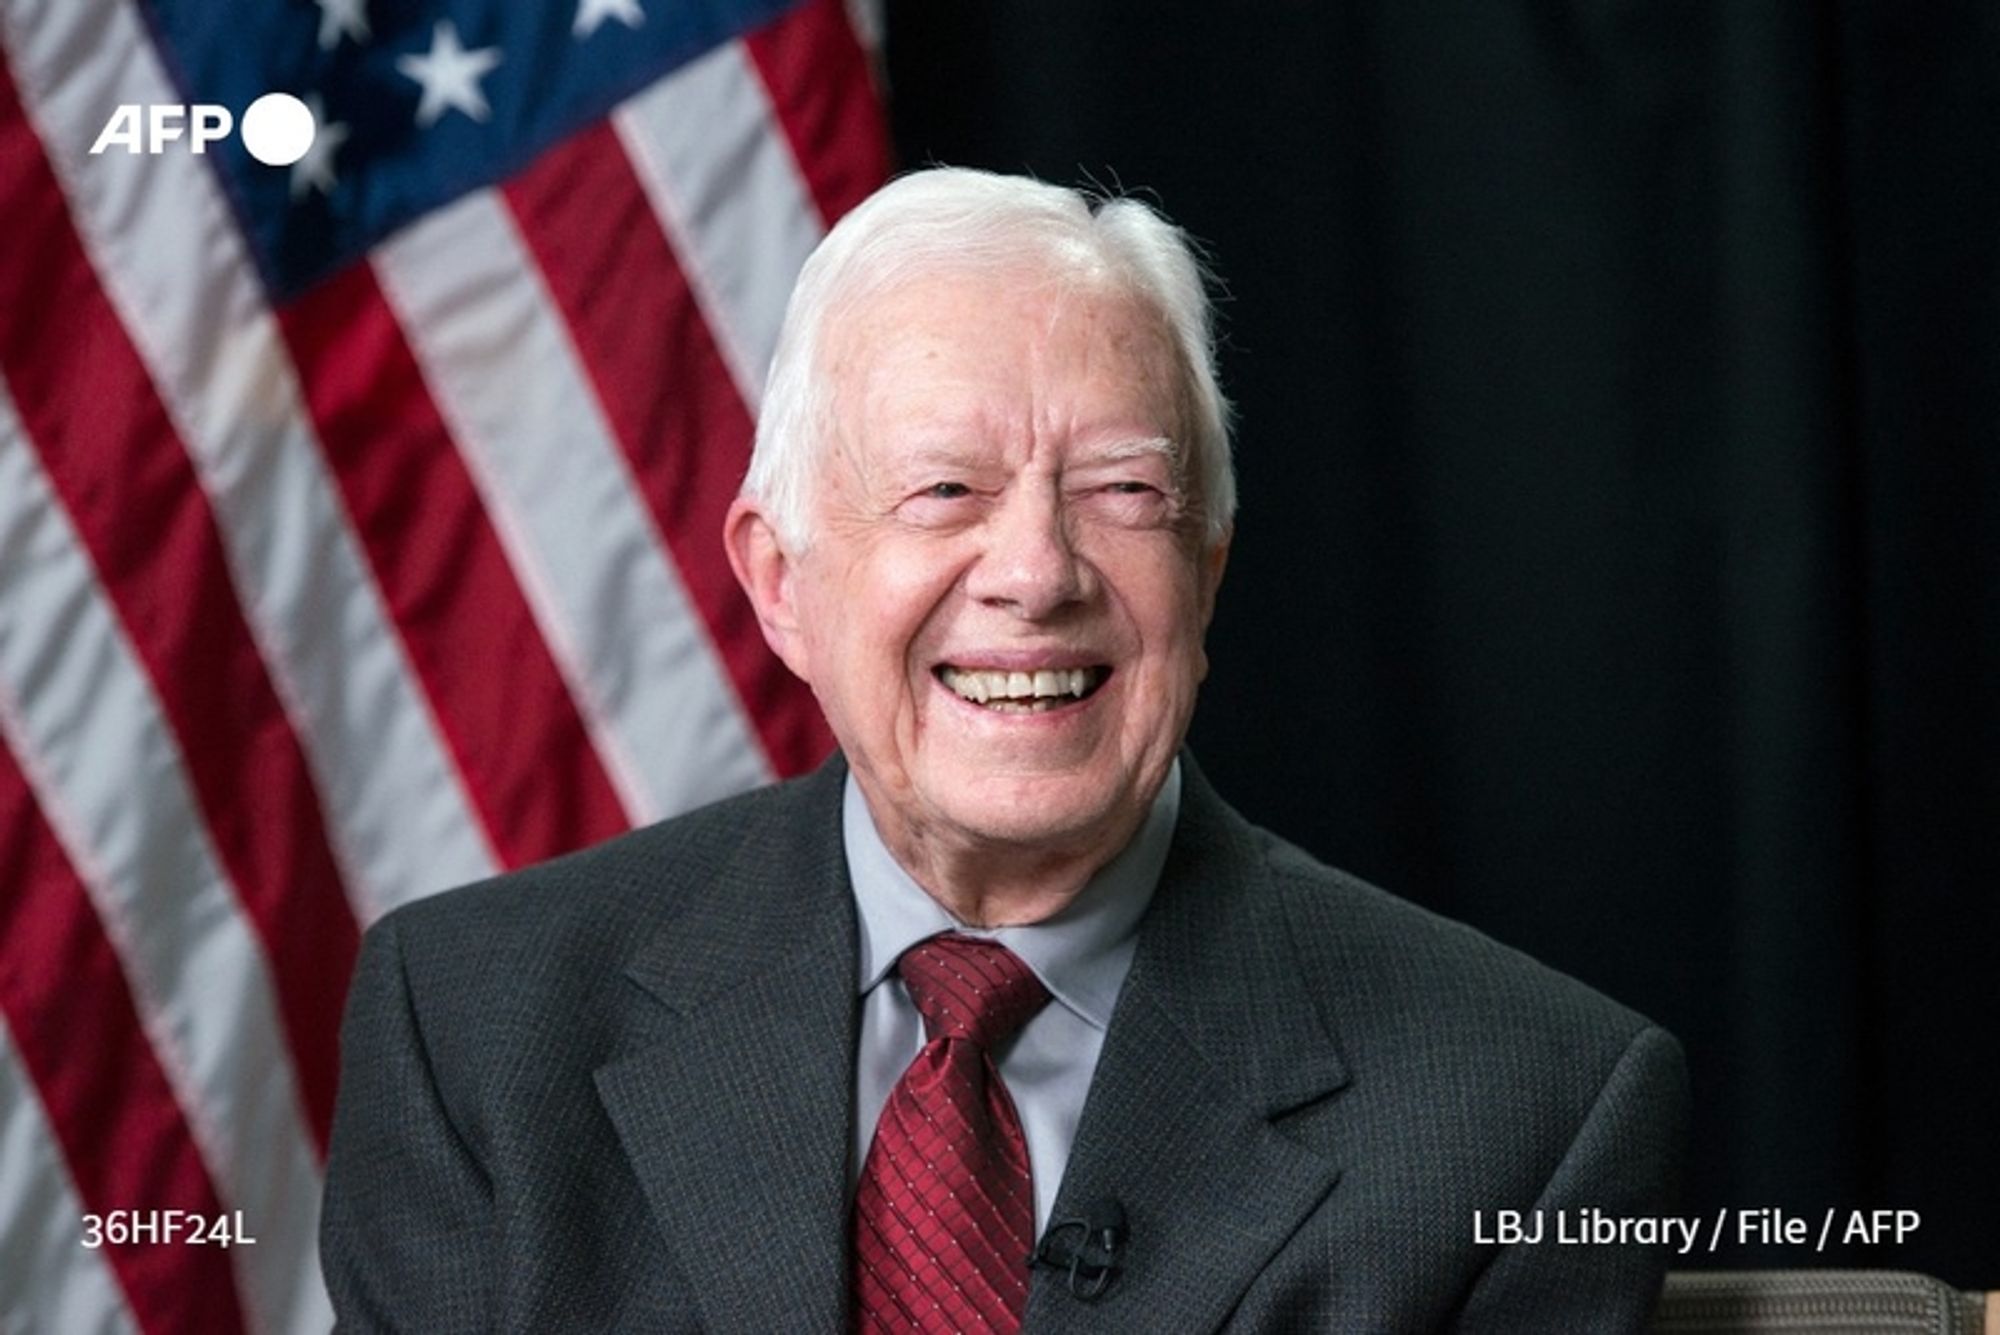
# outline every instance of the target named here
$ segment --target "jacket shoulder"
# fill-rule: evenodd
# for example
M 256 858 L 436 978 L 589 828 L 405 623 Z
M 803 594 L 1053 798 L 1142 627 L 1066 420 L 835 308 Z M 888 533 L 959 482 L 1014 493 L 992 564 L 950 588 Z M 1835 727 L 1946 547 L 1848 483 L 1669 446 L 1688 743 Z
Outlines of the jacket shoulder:
M 785 826 L 810 799 L 812 778 L 759 787 L 550 860 L 435 894 L 397 908 L 370 930 L 395 933 L 406 952 L 470 950 L 490 964 L 495 954 L 511 950 L 544 951 L 574 936 L 599 947 L 632 932 L 651 932 L 709 891 L 729 865 L 764 840 L 767 831 Z
M 642 952 L 672 941 L 681 920 L 755 923 L 787 891 L 785 878 L 761 873 L 766 864 L 781 858 L 796 870 L 805 856 L 839 856 L 838 830 L 820 811 L 837 808 L 840 775 L 823 770 L 815 775 L 746 792 L 555 859 L 437 894 L 401 907 L 374 924 L 363 939 L 363 958 L 393 959 L 393 968 L 364 970 L 361 979 L 395 977 L 421 1027 L 434 1036 L 441 1063 L 458 1046 L 474 1052 L 504 1033 L 578 1024 L 607 1012 L 605 1002 L 621 988 L 626 970 Z
M 1242 1310 L 1294 1323 L 1405 1329 L 1638 1329 L 1658 1287 L 1664 1257 L 1653 1247 L 1498 1247 L 1478 1234 L 1479 1213 L 1507 1209 L 1551 1218 L 1587 1207 L 1623 1218 L 1671 1211 L 1684 1150 L 1687 1098 L 1684 1064 L 1675 1040 L 1635 1011 L 1487 936 L 1331 867 L 1247 822 L 1234 827 L 1259 892 L 1252 911 L 1284 926 L 1294 964 L 1347 1078 L 1336 1094 L 1287 1114 L 1285 1134 L 1339 1162 L 1342 1178 L 1314 1221 L 1268 1271 Z
M 1649 1029 L 1669 1047 L 1673 1041 L 1643 1015 L 1512 947 L 1320 861 L 1278 837 L 1251 826 L 1272 884 L 1281 898 L 1303 972 L 1351 1057 L 1479 1072 L 1503 1085 L 1572 1086 L 1575 1098 L 1593 1097 L 1629 1048 Z

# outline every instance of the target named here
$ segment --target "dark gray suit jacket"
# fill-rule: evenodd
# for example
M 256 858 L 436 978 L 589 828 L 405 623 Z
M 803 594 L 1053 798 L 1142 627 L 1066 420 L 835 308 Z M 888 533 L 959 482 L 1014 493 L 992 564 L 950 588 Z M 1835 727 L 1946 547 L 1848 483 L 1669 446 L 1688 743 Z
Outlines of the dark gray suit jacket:
M 846 1319 L 849 1125 L 857 1025 L 856 930 L 839 829 L 839 761 L 807 779 L 755 792 L 540 867 L 405 907 L 369 932 L 349 1005 L 322 1234 L 326 1275 L 344 1328 L 422 1331 L 837 1331 Z M 1514 952 L 1331 869 L 1239 818 L 1187 763 L 1179 829 L 1105 1043 L 1056 1208 L 1059 1219 L 1094 1198 L 1116 1196 L 1130 1219 L 1129 1266 L 1094 1305 L 1038 1269 L 1027 1315 L 1029 1331 L 1627 1330 L 1641 1327 L 1665 1262 L 1648 1249 L 1478 1242 L 1473 1212 L 1543 1209 L 1635 1215 L 1670 1210 L 1682 1151 L 1686 1085 L 1678 1045 L 1646 1020 Z

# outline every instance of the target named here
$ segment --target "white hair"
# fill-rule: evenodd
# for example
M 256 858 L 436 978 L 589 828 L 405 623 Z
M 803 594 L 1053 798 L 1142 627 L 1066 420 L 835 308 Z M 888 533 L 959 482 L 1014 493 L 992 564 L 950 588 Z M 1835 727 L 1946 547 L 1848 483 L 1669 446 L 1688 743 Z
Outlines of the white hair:
M 810 538 L 811 497 L 818 467 L 833 433 L 832 387 L 820 364 L 823 334 L 866 299 L 923 272 L 1017 269 L 1035 263 L 1059 278 L 1110 280 L 1159 310 L 1179 354 L 1185 440 L 1177 440 L 1176 471 L 1190 480 L 1209 543 L 1219 540 L 1234 522 L 1235 484 L 1230 454 L 1229 407 L 1217 381 L 1207 272 L 1186 234 L 1142 202 L 1128 198 L 1096 198 L 1028 178 L 942 166 L 910 173 L 883 187 L 844 217 L 809 257 L 793 290 L 771 366 L 743 494 L 758 501 L 785 544 L 801 551 Z

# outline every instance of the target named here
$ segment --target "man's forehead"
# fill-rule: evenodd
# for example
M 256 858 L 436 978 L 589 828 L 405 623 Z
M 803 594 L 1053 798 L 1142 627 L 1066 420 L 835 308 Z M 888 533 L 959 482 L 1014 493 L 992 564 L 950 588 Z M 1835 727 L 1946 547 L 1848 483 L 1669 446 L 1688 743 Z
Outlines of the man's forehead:
M 1173 394 L 1182 379 L 1179 349 L 1164 318 L 1149 301 L 1123 288 L 1024 287 L 982 275 L 960 275 L 901 285 L 843 313 L 832 322 L 820 358 L 821 372 L 843 412 L 868 403 L 895 402 L 899 412 L 918 410 L 921 399 L 947 414 L 958 389 L 971 395 L 1018 389 L 1027 393 L 1058 384 L 1075 389 L 1086 374 L 1101 376 L 1095 390 Z
M 955 462 L 1028 429 L 1061 431 L 1070 461 L 1144 456 L 1181 457 L 1175 443 L 1185 430 L 1177 348 L 1157 306 L 1127 285 L 1092 276 L 1087 282 L 1046 266 L 988 268 L 971 265 L 929 267 L 861 295 L 830 323 L 821 363 L 840 452 L 855 464 Z M 893 443 L 880 434 L 893 424 Z

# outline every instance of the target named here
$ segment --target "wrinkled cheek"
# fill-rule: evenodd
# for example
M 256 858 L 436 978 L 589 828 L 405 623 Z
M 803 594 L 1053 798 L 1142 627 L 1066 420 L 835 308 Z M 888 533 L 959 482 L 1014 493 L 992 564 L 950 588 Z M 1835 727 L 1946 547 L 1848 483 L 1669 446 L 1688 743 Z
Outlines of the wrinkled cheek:
M 884 719 L 893 720 L 893 730 L 899 742 L 906 751 L 915 746 L 925 730 L 927 722 L 925 701 L 910 691 L 904 691 L 893 699 L 884 702 Z
M 1172 734 L 1169 742 L 1177 747 L 1193 713 L 1198 699 L 1198 688 L 1208 673 L 1208 658 L 1204 647 L 1198 639 L 1189 645 L 1174 684 L 1173 716 L 1170 724 L 1165 724 Z
M 1131 761 L 1143 766 L 1159 764 L 1175 752 L 1193 701 L 1193 681 L 1187 673 L 1188 664 L 1177 663 L 1148 681 L 1135 683 L 1136 688 L 1127 703 L 1129 713 L 1125 722 L 1126 752 Z

